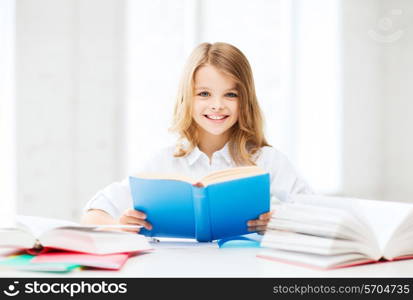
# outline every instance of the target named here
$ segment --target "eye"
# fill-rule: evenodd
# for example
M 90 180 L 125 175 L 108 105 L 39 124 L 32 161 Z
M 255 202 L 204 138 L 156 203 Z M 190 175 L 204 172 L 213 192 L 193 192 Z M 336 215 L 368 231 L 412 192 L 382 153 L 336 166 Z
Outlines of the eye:
M 210 96 L 209 92 L 204 91 L 197 94 L 197 95 L 202 97 L 206 97 Z
M 229 93 L 228 93 L 224 96 L 231 98 L 236 98 L 239 96 L 235 93 L 231 92 Z

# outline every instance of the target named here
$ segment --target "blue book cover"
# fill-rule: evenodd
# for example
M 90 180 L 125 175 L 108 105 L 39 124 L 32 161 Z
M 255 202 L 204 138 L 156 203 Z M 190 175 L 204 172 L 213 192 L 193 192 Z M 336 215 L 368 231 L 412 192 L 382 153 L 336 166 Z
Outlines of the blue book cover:
M 213 173 L 198 182 L 188 180 L 172 179 L 168 175 L 165 180 L 159 175 L 155 177 L 147 176 L 129 176 L 132 197 L 134 202 L 134 209 L 142 211 L 147 215 L 147 221 L 153 225 L 153 230 L 142 229 L 141 233 L 147 236 L 162 237 L 194 238 L 200 241 L 208 241 L 251 233 L 248 230 L 247 221 L 257 219 L 260 214 L 270 211 L 270 183 L 269 174 L 256 167 L 239 167 Z

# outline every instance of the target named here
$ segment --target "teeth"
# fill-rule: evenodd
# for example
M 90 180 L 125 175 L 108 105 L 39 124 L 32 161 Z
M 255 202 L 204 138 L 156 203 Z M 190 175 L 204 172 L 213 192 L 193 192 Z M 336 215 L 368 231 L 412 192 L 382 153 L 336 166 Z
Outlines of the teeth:
M 220 120 L 225 118 L 227 116 L 223 116 L 211 115 L 207 115 L 208 118 L 216 120 Z

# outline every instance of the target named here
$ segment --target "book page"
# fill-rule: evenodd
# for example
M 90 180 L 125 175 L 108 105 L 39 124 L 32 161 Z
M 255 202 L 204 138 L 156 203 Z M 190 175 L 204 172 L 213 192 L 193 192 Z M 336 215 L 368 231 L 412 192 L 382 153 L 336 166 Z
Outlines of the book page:
M 77 230 L 73 230 L 73 227 L 62 227 L 57 229 L 45 232 L 44 234 L 40 236 L 40 240 L 43 246 L 57 249 L 75 251 L 87 253 L 100 254 L 122 253 L 126 252 L 143 251 L 152 249 L 146 237 L 142 235 L 128 232 L 114 231 Z
M 246 177 L 264 174 L 267 172 L 256 166 L 244 166 L 242 167 L 238 167 L 230 168 L 213 172 L 201 178 L 192 178 L 184 175 L 178 174 L 164 173 L 166 174 L 158 173 L 140 173 L 133 176 L 135 177 L 145 179 L 173 180 L 181 181 L 186 182 L 193 184 L 199 183 L 204 186 L 214 183 L 222 182 Z
M 318 206 L 299 203 L 287 203 L 272 206 L 275 212 L 272 217 L 268 227 L 280 225 L 279 229 L 288 230 L 310 234 L 317 235 L 334 237 L 335 238 L 345 238 L 364 242 L 371 239 L 371 234 L 366 234 L 365 224 L 359 222 L 357 218 L 346 210 L 333 207 Z M 374 238 L 373 241 L 369 243 L 374 245 Z M 285 224 L 280 224 L 281 220 Z M 290 224 L 287 226 L 286 222 Z
M 412 212 L 413 208 L 413 204 L 398 202 L 383 201 L 352 198 L 338 197 L 318 196 L 314 195 L 310 196 L 299 196 L 297 195 L 290 199 L 299 203 L 306 203 L 321 206 L 333 207 L 347 210 L 368 226 L 369 230 L 374 237 L 381 251 L 384 251 L 386 245 L 400 225 Z
M 396 233 L 390 240 L 387 244 L 384 253 L 384 257 L 389 260 L 396 258 L 408 256 L 409 257 L 413 257 L 413 228 L 404 228 L 400 231 L 396 229 Z
M 253 176 L 265 174 L 266 172 L 262 169 L 256 166 L 248 166 L 244 167 L 239 167 L 231 168 L 214 172 L 202 178 L 199 182 L 206 186 L 210 184 L 233 180 Z
M 0 247 L 10 249 L 10 248 L 14 249 L 19 248 L 32 248 L 35 244 L 36 240 L 34 236 L 29 231 L 18 228 L 6 227 L 8 228 L 0 228 Z
M 356 241 L 341 239 L 335 239 L 296 233 L 273 230 L 268 230 L 261 241 L 261 247 L 268 247 L 272 249 L 277 249 L 289 251 L 297 251 L 323 255 L 332 255 L 352 253 L 358 253 L 363 255 L 367 258 L 371 258 L 376 260 L 380 258 L 380 253 L 375 253 L 374 249 L 370 249 L 367 245 L 359 243 Z
M 276 249 L 264 249 L 256 255 L 259 257 L 276 260 L 276 261 L 285 262 L 297 265 L 311 267 L 326 269 L 369 261 L 364 255 L 357 253 L 353 253 L 333 255 L 321 255 L 315 254 L 296 251 L 288 251 Z
M 270 222 L 267 227 L 269 229 L 273 229 L 286 231 L 290 231 L 300 233 L 313 235 L 322 237 L 355 240 L 359 237 L 355 236 L 354 232 L 339 223 L 332 223 L 327 225 L 319 222 L 305 222 L 305 223 L 298 221 L 283 219 L 273 218 Z
M 38 237 L 45 232 L 51 230 L 55 228 L 69 226 L 81 226 L 77 223 L 65 220 L 32 216 L 18 215 L 16 218 L 17 226 L 31 233 L 34 237 Z
M 413 205 L 407 203 L 383 201 L 363 200 L 355 205 L 359 211 L 365 218 L 367 223 L 369 224 L 376 236 L 381 250 L 383 251 L 402 221 L 406 219 L 413 209 Z

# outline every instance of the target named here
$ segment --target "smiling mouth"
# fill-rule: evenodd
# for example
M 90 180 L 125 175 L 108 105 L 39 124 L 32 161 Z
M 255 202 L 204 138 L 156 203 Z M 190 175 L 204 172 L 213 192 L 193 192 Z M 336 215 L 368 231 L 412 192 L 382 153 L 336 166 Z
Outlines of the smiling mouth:
M 220 121 L 225 119 L 229 117 L 229 115 L 206 115 L 208 114 L 205 115 L 203 116 L 210 120 L 216 121 Z

